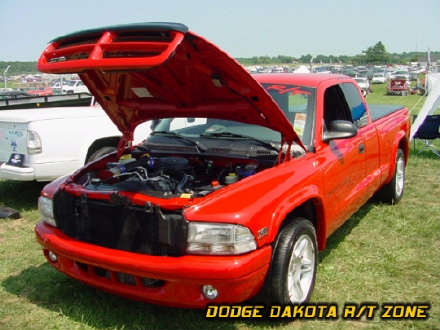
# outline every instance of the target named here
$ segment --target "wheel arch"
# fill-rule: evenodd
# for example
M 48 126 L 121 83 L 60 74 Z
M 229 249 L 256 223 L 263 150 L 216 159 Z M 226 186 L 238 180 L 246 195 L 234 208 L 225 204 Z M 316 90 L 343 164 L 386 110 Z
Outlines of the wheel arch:
M 315 228 L 317 237 L 318 249 L 321 250 L 325 249 L 327 241 L 327 232 L 326 228 L 325 215 L 322 199 L 318 196 L 314 196 L 307 199 L 298 204 L 291 208 L 290 212 L 287 212 L 277 227 L 275 232 L 273 236 L 273 241 L 276 241 L 276 239 L 282 230 L 291 222 L 300 217 L 310 220 Z
M 402 130 L 397 133 L 395 141 L 393 153 L 390 154 L 390 171 L 389 171 L 387 179 L 383 183 L 384 185 L 388 183 L 393 179 L 394 171 L 396 164 L 396 156 L 399 149 L 403 149 L 402 150 L 404 154 L 405 161 L 405 165 L 407 165 L 409 158 L 410 147 L 409 144 L 409 140 L 405 132 Z
M 112 137 L 108 137 L 97 139 L 89 146 L 86 153 L 85 152 L 85 156 L 83 159 L 83 163 L 85 164 L 88 158 L 96 151 L 101 148 L 106 147 L 117 147 L 118 144 L 121 137 L 119 136 L 110 136 Z
M 396 151 L 396 153 L 398 149 L 402 149 L 404 153 L 405 157 L 405 164 L 407 164 L 409 159 L 409 155 L 410 149 L 409 141 L 406 135 L 404 134 L 403 134 L 398 142 Z

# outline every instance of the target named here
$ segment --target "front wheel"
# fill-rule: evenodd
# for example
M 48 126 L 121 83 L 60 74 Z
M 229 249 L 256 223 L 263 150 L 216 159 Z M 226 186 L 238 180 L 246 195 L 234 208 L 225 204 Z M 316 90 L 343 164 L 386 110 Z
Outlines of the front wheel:
M 296 218 L 285 227 L 281 232 L 278 237 L 273 256 L 270 272 L 267 284 L 269 302 L 282 305 L 307 302 L 312 294 L 316 278 L 317 258 L 317 244 L 315 228 L 311 222 L 304 218 Z
M 379 201 L 390 204 L 395 204 L 399 202 L 402 198 L 404 193 L 405 181 L 405 158 L 404 153 L 402 149 L 397 149 L 396 162 L 393 178 L 390 183 L 386 184 L 378 193 Z

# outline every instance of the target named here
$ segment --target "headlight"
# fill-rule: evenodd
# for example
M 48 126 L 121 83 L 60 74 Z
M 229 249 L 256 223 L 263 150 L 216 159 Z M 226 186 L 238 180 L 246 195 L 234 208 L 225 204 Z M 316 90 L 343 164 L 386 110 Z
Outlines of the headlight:
M 189 224 L 187 253 L 204 254 L 227 255 L 233 255 L 242 254 L 256 249 L 256 243 L 255 238 L 248 228 L 240 225 L 215 223 L 208 223 L 192 222 Z
M 53 200 L 49 198 L 46 197 L 40 196 L 38 200 L 38 207 L 40 215 L 42 220 L 48 224 L 55 227 L 57 226 L 54 218 L 53 209 Z
M 28 154 L 37 154 L 42 152 L 42 145 L 41 140 L 37 132 L 28 130 L 27 143 Z

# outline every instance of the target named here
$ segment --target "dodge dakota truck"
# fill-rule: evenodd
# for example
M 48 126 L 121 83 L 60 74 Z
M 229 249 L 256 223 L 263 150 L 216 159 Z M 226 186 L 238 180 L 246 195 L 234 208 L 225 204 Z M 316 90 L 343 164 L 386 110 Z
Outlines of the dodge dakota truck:
M 410 121 L 407 108 L 380 106 L 369 108 L 355 81 L 347 76 L 324 74 L 263 74 L 252 76 L 236 61 L 209 41 L 177 23 L 140 23 L 92 29 L 66 35 L 53 40 L 39 58 L 39 70 L 50 73 L 78 73 L 123 135 L 117 151 L 91 162 L 71 175 L 48 184 L 39 198 L 39 208 L 42 219 L 36 226 L 36 236 L 49 263 L 62 272 L 87 284 L 118 295 L 152 303 L 180 307 L 203 308 L 210 304 L 239 303 L 253 298 L 276 304 L 304 303 L 309 300 L 314 290 L 319 250 L 325 249 L 328 237 L 374 195 L 384 202 L 392 204 L 400 201 L 404 193 L 405 167 L 408 160 Z M 139 145 L 131 143 L 134 128 L 145 120 L 159 120 L 151 135 Z M 189 123 L 183 129 L 178 122 L 184 119 Z

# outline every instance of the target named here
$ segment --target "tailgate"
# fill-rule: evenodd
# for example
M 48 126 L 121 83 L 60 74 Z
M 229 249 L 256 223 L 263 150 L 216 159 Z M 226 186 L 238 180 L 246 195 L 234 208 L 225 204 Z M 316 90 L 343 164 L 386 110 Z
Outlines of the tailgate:
M 16 123 L 0 122 L 0 162 L 8 162 L 10 158 L 11 154 L 15 153 L 24 155 L 27 154 L 27 123 Z

